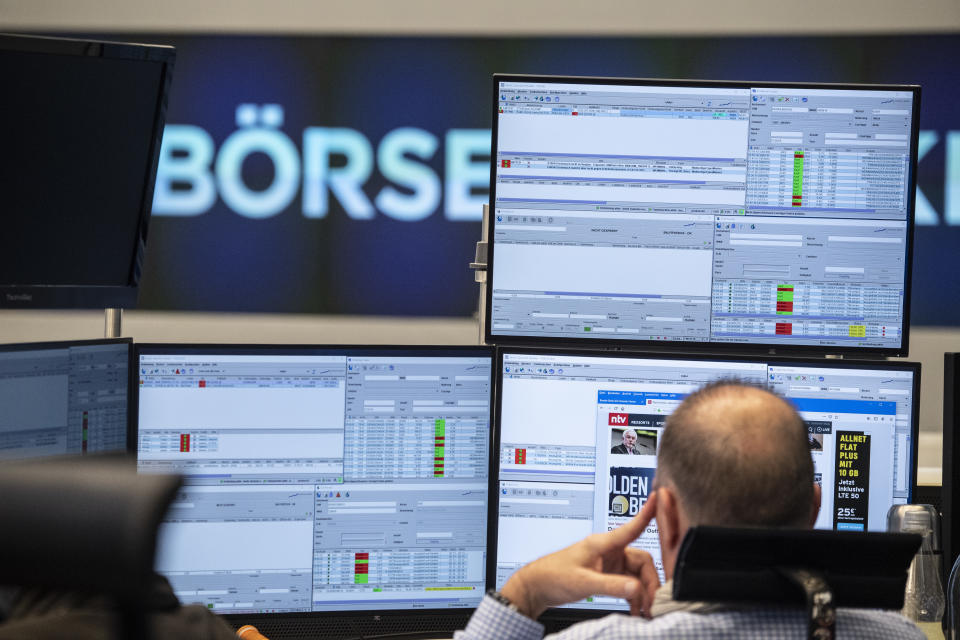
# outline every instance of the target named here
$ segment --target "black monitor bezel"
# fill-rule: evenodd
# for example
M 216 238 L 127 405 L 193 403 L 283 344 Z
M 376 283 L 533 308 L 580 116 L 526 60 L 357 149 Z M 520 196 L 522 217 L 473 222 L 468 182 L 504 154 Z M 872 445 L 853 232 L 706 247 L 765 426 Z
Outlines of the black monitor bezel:
M 92 339 L 13 343 L 0 344 L 0 354 L 24 351 L 33 351 L 67 349 L 77 347 L 123 344 L 127 345 L 126 428 L 126 444 L 123 453 L 130 454 L 135 453 L 135 423 L 132 403 L 135 396 L 132 387 L 132 379 L 129 374 L 133 369 L 133 339 L 128 337 L 116 338 Z M 78 456 L 81 454 L 66 454 L 65 457 Z
M 960 352 L 944 352 L 943 384 L 941 475 L 940 497 L 939 504 L 942 517 L 942 534 L 941 543 L 943 552 L 942 579 L 946 585 L 960 550 L 960 521 L 954 522 L 953 517 L 960 512 Z
M 134 422 L 139 424 L 139 370 L 141 355 L 270 355 L 295 354 L 418 357 L 434 356 L 465 357 L 489 357 L 491 366 L 490 395 L 490 418 L 487 446 L 492 466 L 494 428 L 493 424 L 495 351 L 493 347 L 481 345 L 366 345 L 270 344 L 179 343 L 135 343 L 133 351 L 133 363 L 130 388 L 136 388 L 131 414 Z M 231 625 L 252 624 L 259 627 L 261 631 L 282 634 L 284 629 L 294 627 L 315 634 L 349 627 L 374 629 L 400 627 L 403 637 L 434 637 L 438 633 L 448 633 L 463 626 L 475 607 L 443 608 L 423 608 L 412 609 L 325 611 L 243 614 L 220 613 Z M 439 620 L 441 628 L 421 628 L 415 618 L 424 616 L 430 621 Z M 489 561 L 489 543 L 483 560 L 485 572 Z M 136 458 L 138 437 L 133 437 L 134 454 Z M 485 575 L 485 590 L 491 584 L 489 576 Z M 486 532 L 489 536 L 490 524 L 488 520 Z
M 623 78 L 534 75 L 496 73 L 492 75 L 491 94 L 491 150 L 487 238 L 487 275 L 485 289 L 487 303 L 485 312 L 484 339 L 488 344 L 509 345 L 563 345 L 576 348 L 645 351 L 653 350 L 731 354 L 755 354 L 798 356 L 848 355 L 852 357 L 907 357 L 909 352 L 910 307 L 912 287 L 912 260 L 915 229 L 915 208 L 921 97 L 920 85 L 812 83 L 757 81 L 759 82 L 685 79 Z M 498 98 L 500 82 L 509 82 L 629 85 L 679 87 L 819 89 L 848 90 L 909 91 L 914 97 L 911 130 L 907 212 L 902 330 L 902 340 L 899 348 L 828 346 L 788 344 L 664 341 L 597 338 L 518 336 L 494 333 L 492 326 L 493 275 L 495 267 L 495 249 L 494 242 L 497 170 L 496 159 L 498 139 Z
M 0 34 L 0 51 L 51 55 L 130 60 L 162 65 L 157 100 L 155 106 L 147 167 L 142 183 L 140 203 L 136 211 L 130 214 L 136 216 L 136 231 L 133 246 L 117 249 L 129 253 L 129 268 L 125 284 L 107 285 L 93 285 L 70 283 L 28 284 L 0 283 L 0 308 L 36 309 L 85 308 L 134 308 L 137 303 L 160 151 L 176 54 L 173 47 L 156 45 L 11 34 Z
M 709 360 L 721 362 L 764 362 L 788 366 L 808 366 L 822 368 L 853 368 L 905 370 L 913 373 L 913 402 L 911 414 L 911 468 L 908 503 L 917 492 L 921 366 L 920 362 L 834 359 L 782 356 L 758 356 L 651 352 L 617 352 L 556 347 L 552 348 L 511 346 L 497 346 L 494 373 L 495 391 L 494 423 L 490 473 L 488 528 L 487 541 L 488 546 L 486 575 L 489 588 L 496 588 L 496 574 L 498 539 L 500 453 L 502 414 L 503 360 L 505 355 L 600 357 L 605 358 L 638 358 L 660 360 Z M 605 610 L 570 608 L 549 608 L 539 620 L 552 627 L 562 627 L 577 621 L 601 617 L 613 613 L 625 613 L 619 610 Z

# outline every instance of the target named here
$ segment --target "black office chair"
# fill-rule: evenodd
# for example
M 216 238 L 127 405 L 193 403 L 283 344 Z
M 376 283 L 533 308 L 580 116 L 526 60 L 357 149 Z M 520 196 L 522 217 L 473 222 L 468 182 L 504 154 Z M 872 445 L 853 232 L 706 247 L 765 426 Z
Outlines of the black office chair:
M 107 596 L 117 603 L 119 638 L 147 638 L 146 609 L 159 579 L 153 570 L 158 526 L 181 483 L 179 477 L 163 475 L 139 475 L 129 461 L 83 459 L 8 465 L 0 470 L 0 584 L 61 590 L 86 596 Z
M 836 607 L 888 609 L 900 610 L 903 606 L 908 567 L 920 546 L 921 536 L 914 534 L 843 532 L 811 530 L 710 527 L 694 527 L 689 530 L 681 546 L 674 575 L 673 596 L 675 600 L 775 604 L 806 604 L 809 619 L 808 638 L 835 638 Z

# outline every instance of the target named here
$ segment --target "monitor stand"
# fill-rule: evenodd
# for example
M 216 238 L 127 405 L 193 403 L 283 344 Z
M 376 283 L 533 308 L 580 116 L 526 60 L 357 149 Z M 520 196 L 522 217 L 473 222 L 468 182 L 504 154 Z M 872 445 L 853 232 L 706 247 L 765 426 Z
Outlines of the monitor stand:
M 104 338 L 116 338 L 121 337 L 122 329 L 122 309 L 116 308 L 108 308 L 104 310 Z

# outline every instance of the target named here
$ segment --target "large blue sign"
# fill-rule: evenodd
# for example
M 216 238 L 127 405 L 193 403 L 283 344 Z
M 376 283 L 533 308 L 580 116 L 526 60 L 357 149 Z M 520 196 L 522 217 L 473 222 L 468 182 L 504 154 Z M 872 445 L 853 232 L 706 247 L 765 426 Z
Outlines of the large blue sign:
M 479 235 L 481 207 L 488 197 L 490 75 L 493 71 L 548 74 L 828 82 L 917 83 L 923 85 L 912 323 L 931 325 L 960 325 L 960 279 L 954 266 L 960 254 L 960 92 L 954 64 L 960 53 L 960 36 L 785 38 L 531 38 L 527 39 L 153 36 L 146 40 L 177 46 L 178 57 L 157 184 L 141 300 L 142 308 L 410 315 L 468 315 L 475 310 L 477 290 L 467 266 Z

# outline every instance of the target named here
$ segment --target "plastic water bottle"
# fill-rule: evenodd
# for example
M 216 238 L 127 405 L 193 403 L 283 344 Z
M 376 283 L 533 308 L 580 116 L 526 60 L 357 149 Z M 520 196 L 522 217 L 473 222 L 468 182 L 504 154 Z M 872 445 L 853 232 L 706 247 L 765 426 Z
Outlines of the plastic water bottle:
M 936 523 L 931 509 L 922 508 L 908 510 L 902 514 L 903 519 L 900 531 L 907 533 L 916 533 L 922 535 L 922 541 L 920 549 L 914 558 L 908 571 L 904 603 L 902 614 L 916 622 L 929 638 L 944 638 L 941 624 L 945 606 L 945 599 L 940 577 L 940 568 L 939 557 L 934 548 L 934 527 Z
M 948 640 L 956 640 L 960 639 L 960 557 L 958 557 L 949 575 L 949 579 L 947 585 L 946 632 Z

